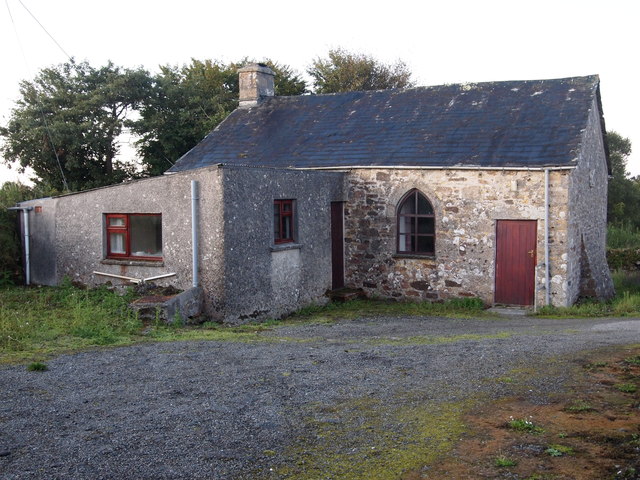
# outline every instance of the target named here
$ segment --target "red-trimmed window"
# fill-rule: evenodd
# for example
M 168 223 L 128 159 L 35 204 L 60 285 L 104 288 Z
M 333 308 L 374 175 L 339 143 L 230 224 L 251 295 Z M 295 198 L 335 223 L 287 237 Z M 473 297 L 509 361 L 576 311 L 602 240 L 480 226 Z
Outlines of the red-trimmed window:
M 435 253 L 435 219 L 434 210 L 428 199 L 421 193 L 415 189 L 407 193 L 400 202 L 398 209 L 397 251 L 401 254 L 413 254 L 433 256 Z
M 274 242 L 277 244 L 294 242 L 294 200 L 274 200 Z
M 124 258 L 147 260 L 162 260 L 162 223 L 160 214 L 106 214 L 106 220 L 107 258 L 119 259 Z

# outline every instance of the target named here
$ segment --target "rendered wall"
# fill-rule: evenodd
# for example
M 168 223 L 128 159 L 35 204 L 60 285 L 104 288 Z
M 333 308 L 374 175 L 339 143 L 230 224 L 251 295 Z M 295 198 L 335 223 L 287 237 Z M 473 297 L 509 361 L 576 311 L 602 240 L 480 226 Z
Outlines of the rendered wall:
M 223 238 L 221 174 L 216 166 L 187 172 L 137 181 L 54 198 L 31 201 L 29 206 L 42 206 L 41 216 L 31 213 L 34 232 L 32 238 L 34 283 L 57 284 L 65 277 L 88 285 L 97 285 L 108 281 L 118 285 L 125 281 L 94 274 L 94 271 L 136 278 L 147 278 L 170 273 L 177 275 L 155 282 L 161 285 L 173 285 L 181 290 L 192 286 L 191 197 L 191 180 L 199 181 L 200 199 L 200 282 L 204 290 L 208 314 L 215 316 L 223 293 L 222 275 L 223 271 L 222 246 Z M 163 261 L 159 262 L 106 259 L 105 217 L 106 213 L 158 213 L 162 215 L 162 227 Z
M 330 209 L 331 201 L 343 201 L 343 174 L 262 168 L 224 167 L 225 249 L 225 321 L 239 322 L 257 318 L 276 318 L 306 305 L 323 300 L 326 290 L 331 289 L 331 254 Z M 295 243 L 274 245 L 274 203 L 275 199 L 294 199 L 297 219 Z
M 359 169 L 351 171 L 348 177 L 349 199 L 346 210 L 345 228 L 347 284 L 362 288 L 371 295 L 394 298 L 435 299 L 464 296 L 477 296 L 490 304 L 494 302 L 495 273 L 495 243 L 496 219 L 536 220 L 538 232 L 535 303 L 543 306 L 545 289 L 544 262 L 544 172 L 535 171 Z M 436 254 L 430 258 L 396 254 L 396 208 L 403 195 L 415 187 L 428 197 L 434 207 L 436 219 Z M 568 256 L 567 243 L 568 171 L 555 171 L 550 174 L 550 239 L 551 303 L 563 306 L 569 302 L 566 280 Z
M 56 215 L 57 199 L 53 198 L 44 198 L 21 203 L 21 206 L 34 208 L 29 213 L 30 249 L 30 271 L 32 284 L 47 285 L 57 285 L 56 247 L 55 238 Z M 20 212 L 21 232 L 21 240 L 23 244 L 23 258 L 24 256 L 24 225 L 22 212 Z M 26 266 L 24 259 L 22 264 Z

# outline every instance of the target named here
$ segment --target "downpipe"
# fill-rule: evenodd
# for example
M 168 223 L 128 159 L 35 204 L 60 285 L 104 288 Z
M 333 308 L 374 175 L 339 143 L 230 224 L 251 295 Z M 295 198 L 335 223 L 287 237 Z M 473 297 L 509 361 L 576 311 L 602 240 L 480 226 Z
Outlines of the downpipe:
M 199 274 L 198 269 L 199 247 L 198 243 L 199 231 L 199 224 L 198 211 L 199 195 L 198 182 L 195 180 L 191 180 L 191 210 L 192 232 L 192 271 L 193 287 L 195 288 L 199 286 Z
M 25 263 L 24 267 L 25 275 L 25 285 L 30 285 L 31 280 L 30 271 L 30 232 L 29 211 L 33 210 L 33 207 L 11 207 L 6 210 L 18 211 L 22 211 L 23 215 L 24 246 Z
M 549 219 L 550 215 L 549 208 L 549 170 L 547 167 L 545 170 L 545 218 L 544 237 L 545 259 L 545 305 L 550 306 L 550 273 L 549 258 L 550 254 L 549 237 Z

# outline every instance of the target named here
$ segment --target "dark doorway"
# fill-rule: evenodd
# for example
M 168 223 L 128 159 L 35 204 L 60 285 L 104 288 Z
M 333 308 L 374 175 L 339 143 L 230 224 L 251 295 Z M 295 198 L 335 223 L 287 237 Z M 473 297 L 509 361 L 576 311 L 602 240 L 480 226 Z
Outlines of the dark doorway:
M 331 235 L 332 253 L 331 257 L 332 261 L 332 289 L 344 288 L 344 237 L 343 214 L 343 202 L 331 202 Z

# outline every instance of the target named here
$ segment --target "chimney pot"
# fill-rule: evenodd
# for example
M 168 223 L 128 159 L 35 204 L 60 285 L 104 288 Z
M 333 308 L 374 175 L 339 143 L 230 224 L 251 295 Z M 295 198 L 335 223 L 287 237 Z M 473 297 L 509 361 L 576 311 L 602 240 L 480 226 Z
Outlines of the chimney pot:
M 247 108 L 255 106 L 259 104 L 261 100 L 267 97 L 271 97 L 275 96 L 274 79 L 275 74 L 270 68 L 263 64 L 251 64 L 239 69 L 239 106 L 242 108 Z

